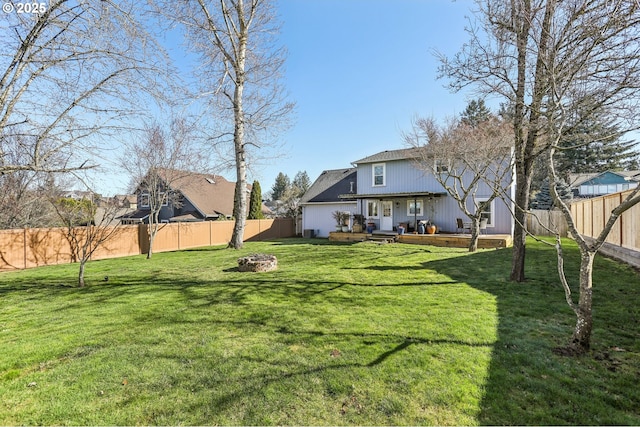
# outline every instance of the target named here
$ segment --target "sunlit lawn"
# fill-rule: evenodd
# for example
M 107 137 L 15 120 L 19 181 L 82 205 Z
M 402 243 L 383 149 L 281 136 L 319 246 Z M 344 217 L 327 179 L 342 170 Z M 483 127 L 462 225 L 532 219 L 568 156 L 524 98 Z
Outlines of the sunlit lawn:
M 240 251 L 218 248 L 157 254 L 149 261 L 142 256 L 88 263 L 86 289 L 74 288 L 77 265 L 54 266 L 0 275 L 0 425 L 28 424 L 33 425 L 212 425 L 322 425 L 625 424 L 640 424 L 640 323 L 639 273 L 602 257 L 596 262 L 594 349 L 589 355 L 576 359 L 557 356 L 551 350 L 569 340 L 574 320 L 556 280 L 554 251 L 534 242 L 528 244 L 528 283 L 508 283 L 511 250 L 489 250 L 470 255 L 463 250 L 405 245 L 337 245 L 318 240 L 293 239 L 263 243 L 249 243 Z M 238 256 L 257 252 L 275 253 L 280 263 L 277 272 L 241 273 L 236 270 Z M 569 268 L 577 268 L 575 246 L 571 246 Z

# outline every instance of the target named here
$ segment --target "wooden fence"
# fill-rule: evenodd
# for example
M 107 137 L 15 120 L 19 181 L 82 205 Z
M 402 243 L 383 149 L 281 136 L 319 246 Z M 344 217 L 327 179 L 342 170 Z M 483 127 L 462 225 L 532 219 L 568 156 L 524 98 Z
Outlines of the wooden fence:
M 532 235 L 543 236 L 555 235 L 555 229 L 559 232 L 560 236 L 564 237 L 568 237 L 568 225 L 561 210 L 530 210 L 527 215 L 527 229 Z
M 39 266 L 74 262 L 73 249 L 67 238 L 69 231 L 65 228 L 0 230 L 0 271 L 29 268 Z M 154 242 L 154 252 L 172 251 L 207 246 L 226 244 L 230 241 L 233 230 L 234 221 L 209 221 L 192 223 L 171 223 L 161 224 Z M 96 250 L 92 257 L 93 260 L 147 254 L 149 246 L 146 224 L 119 226 L 113 236 Z M 256 241 L 295 236 L 295 225 L 293 219 L 247 220 L 244 236 L 244 241 Z
M 612 210 L 618 206 L 628 195 L 630 191 L 621 192 L 594 198 L 582 200 L 571 205 L 571 209 L 577 229 L 583 235 L 596 238 L 603 229 L 610 216 Z M 605 242 L 633 250 L 640 251 L 640 203 L 632 208 L 623 213 L 614 225 Z
M 640 268 L 640 203 L 625 212 L 618 218 L 600 251 L 604 254 L 618 259 Z M 578 232 L 588 240 L 596 238 L 603 229 L 612 211 L 629 195 L 630 191 L 620 192 L 594 198 L 573 201 L 570 206 L 574 223 Z M 544 211 L 534 210 L 527 216 L 527 228 L 533 235 L 550 235 L 548 228 L 553 230 L 558 229 L 563 237 L 568 236 L 568 227 L 561 211 Z

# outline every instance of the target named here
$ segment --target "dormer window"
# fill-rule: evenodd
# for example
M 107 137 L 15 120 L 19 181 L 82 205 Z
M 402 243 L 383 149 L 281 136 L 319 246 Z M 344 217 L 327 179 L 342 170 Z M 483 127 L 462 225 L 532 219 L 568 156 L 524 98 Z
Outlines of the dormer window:
M 385 163 L 372 164 L 373 180 L 372 184 L 374 187 L 379 186 L 386 186 L 386 167 Z

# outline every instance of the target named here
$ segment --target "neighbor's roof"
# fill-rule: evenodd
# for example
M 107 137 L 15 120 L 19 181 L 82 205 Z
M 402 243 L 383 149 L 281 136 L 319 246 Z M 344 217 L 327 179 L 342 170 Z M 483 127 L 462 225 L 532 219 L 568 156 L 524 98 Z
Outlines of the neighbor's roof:
M 300 201 L 301 204 L 312 203 L 331 202 L 344 201 L 338 197 L 342 194 L 353 194 L 357 193 L 357 187 L 356 168 L 343 168 L 345 169 L 327 170 L 323 171 L 302 197 Z
M 416 148 L 405 148 L 407 149 L 388 150 L 375 154 L 353 162 L 354 164 L 371 163 L 400 160 L 410 159 L 414 159 L 419 157 L 417 153 L 418 149 Z
M 222 215 L 231 216 L 233 212 L 235 189 L 235 183 L 227 181 L 224 177 L 218 175 L 162 169 L 159 174 L 171 189 L 180 191 L 184 197 L 188 199 L 201 214 L 207 217 Z
M 166 182 L 170 182 L 170 187 L 174 190 L 180 191 L 184 197 L 188 199 L 200 213 L 206 217 L 215 217 L 222 215 L 229 217 L 233 215 L 236 183 L 228 181 L 223 177 L 219 175 L 190 172 L 180 171 L 165 169 L 160 171 L 161 176 Z M 253 185 L 247 184 L 246 189 L 247 203 L 249 202 L 250 192 Z M 271 214 L 270 209 L 263 205 L 261 209 L 264 214 Z
M 572 187 L 576 187 L 588 181 L 605 174 L 608 173 L 616 174 L 622 177 L 632 180 L 640 181 L 639 177 L 640 173 L 640 170 L 634 170 L 630 171 L 606 171 L 598 173 L 577 173 L 569 175 L 569 185 Z

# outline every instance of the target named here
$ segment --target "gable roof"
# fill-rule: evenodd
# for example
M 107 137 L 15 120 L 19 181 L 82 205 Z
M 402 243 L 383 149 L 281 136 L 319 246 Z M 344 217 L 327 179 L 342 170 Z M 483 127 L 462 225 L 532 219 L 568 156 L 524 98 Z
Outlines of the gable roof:
M 352 163 L 355 164 L 374 163 L 381 162 L 398 160 L 413 159 L 418 158 L 418 148 L 405 148 L 407 149 L 387 150 L 383 151 L 356 161 Z
M 179 191 L 199 212 L 204 217 L 216 217 L 220 215 L 231 216 L 233 212 L 234 199 L 235 195 L 235 182 L 227 181 L 224 177 L 217 175 L 167 169 L 160 169 L 158 172 L 160 176 L 168 185 L 172 190 Z M 248 185 L 247 194 L 250 189 Z
M 614 174 L 619 176 L 626 181 L 640 181 L 639 177 L 640 171 L 636 170 L 631 171 L 606 171 L 598 173 L 578 173 L 569 175 L 569 185 L 572 187 L 577 187 L 587 182 L 608 174 Z
M 357 173 L 356 168 L 345 168 L 343 169 L 327 170 L 323 171 L 313 184 L 309 188 L 300 200 L 300 204 L 312 203 L 333 202 L 344 201 L 338 195 L 357 194 Z

